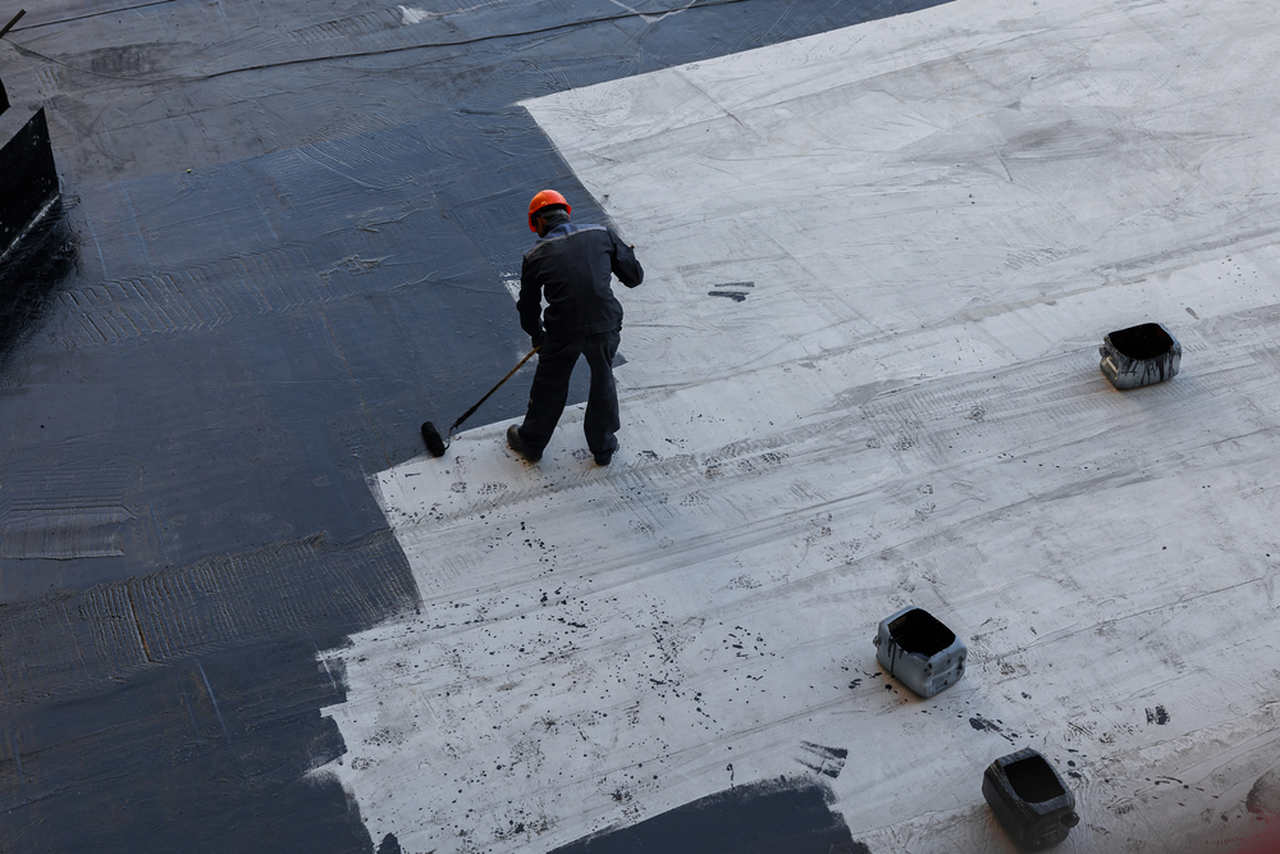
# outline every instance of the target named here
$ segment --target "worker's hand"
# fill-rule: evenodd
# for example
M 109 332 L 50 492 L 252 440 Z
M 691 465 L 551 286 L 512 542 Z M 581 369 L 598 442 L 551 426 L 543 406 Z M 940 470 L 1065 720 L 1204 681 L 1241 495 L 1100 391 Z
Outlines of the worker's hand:
M 531 336 L 531 349 L 539 349 L 542 345 L 545 339 L 545 334 L 541 334 L 536 336 Z

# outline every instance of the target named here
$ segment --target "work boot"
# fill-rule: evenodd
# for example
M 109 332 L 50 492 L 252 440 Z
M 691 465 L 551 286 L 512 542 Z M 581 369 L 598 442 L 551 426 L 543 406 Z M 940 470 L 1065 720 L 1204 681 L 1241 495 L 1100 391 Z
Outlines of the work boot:
M 508 427 L 507 436 L 507 442 L 510 448 L 522 457 L 531 463 L 535 463 L 540 460 L 542 455 L 541 451 L 534 451 L 528 447 L 521 434 L 518 426 L 514 424 Z
M 608 466 L 618 446 L 617 440 L 615 438 L 612 443 L 612 447 L 606 451 L 593 454 L 594 460 L 598 466 Z

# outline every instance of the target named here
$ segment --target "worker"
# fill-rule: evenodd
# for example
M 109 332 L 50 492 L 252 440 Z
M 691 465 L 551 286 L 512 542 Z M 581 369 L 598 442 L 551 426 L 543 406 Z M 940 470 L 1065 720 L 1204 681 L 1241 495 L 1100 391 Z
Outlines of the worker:
M 555 190 L 542 190 L 533 197 L 528 208 L 528 225 L 539 237 L 523 257 L 520 292 L 517 304 L 521 325 L 540 354 L 523 423 L 507 429 L 508 445 L 526 460 L 537 463 L 551 438 L 566 403 L 571 375 L 579 356 L 584 356 L 590 369 L 590 383 L 583 427 L 587 443 L 597 465 L 608 466 L 619 444 L 615 434 L 620 428 L 618 401 L 612 366 L 619 344 L 623 310 L 611 289 L 611 272 L 628 288 L 640 285 L 644 274 L 631 246 L 623 242 L 613 229 L 600 225 L 571 223 L 571 208 L 565 197 Z

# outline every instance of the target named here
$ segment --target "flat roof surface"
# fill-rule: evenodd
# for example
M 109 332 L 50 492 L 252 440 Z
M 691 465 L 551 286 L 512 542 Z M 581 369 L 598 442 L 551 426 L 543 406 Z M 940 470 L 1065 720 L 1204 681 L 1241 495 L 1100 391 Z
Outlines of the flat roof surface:
M 1081 820 L 1060 851 L 1231 851 L 1280 808 L 1275 440 L 1279 422 L 1277 124 L 1271 81 L 1280 49 L 1265 5 L 1047 1 L 1016 11 L 996 2 L 811 4 L 757 0 L 634 8 L 619 1 L 485 3 L 464 8 L 175 0 L 121 9 L 67 1 L 32 10 L 0 44 L 0 73 L 13 104 L 46 106 L 64 197 L 33 262 L 5 268 L 0 319 L 0 849 L 19 851 L 1013 851 L 981 797 L 982 769 L 1024 745 L 1043 752 L 1073 791 Z M 637 246 L 647 283 L 623 297 L 622 449 L 608 469 L 590 462 L 573 405 L 539 466 L 516 461 L 501 440 L 527 393 L 527 372 L 488 402 L 441 460 L 423 454 L 418 423 L 449 424 L 525 353 L 509 291 L 530 238 L 522 214 L 531 191 L 559 187 L 581 221 L 609 222 Z M 909 604 L 928 609 L 968 644 L 968 672 L 944 693 L 922 701 L 879 667 L 871 641 L 879 621 Z M 1120 393 L 1097 370 L 1105 333 L 1154 319 L 1181 342 L 1182 371 L 1170 382 Z

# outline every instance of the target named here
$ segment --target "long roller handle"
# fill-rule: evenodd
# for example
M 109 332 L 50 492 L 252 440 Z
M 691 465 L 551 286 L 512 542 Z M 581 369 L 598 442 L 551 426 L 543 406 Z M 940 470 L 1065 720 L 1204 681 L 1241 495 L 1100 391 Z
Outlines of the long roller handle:
M 540 351 L 540 346 L 534 348 L 525 356 L 475 404 L 458 418 L 448 430 L 451 436 L 455 429 L 474 413 L 480 406 L 522 367 L 530 359 Z
M 3 29 L 0 29 L 0 38 L 3 38 L 16 23 L 25 15 L 26 11 L 25 9 L 19 9 L 18 11 L 8 23 L 4 25 Z

